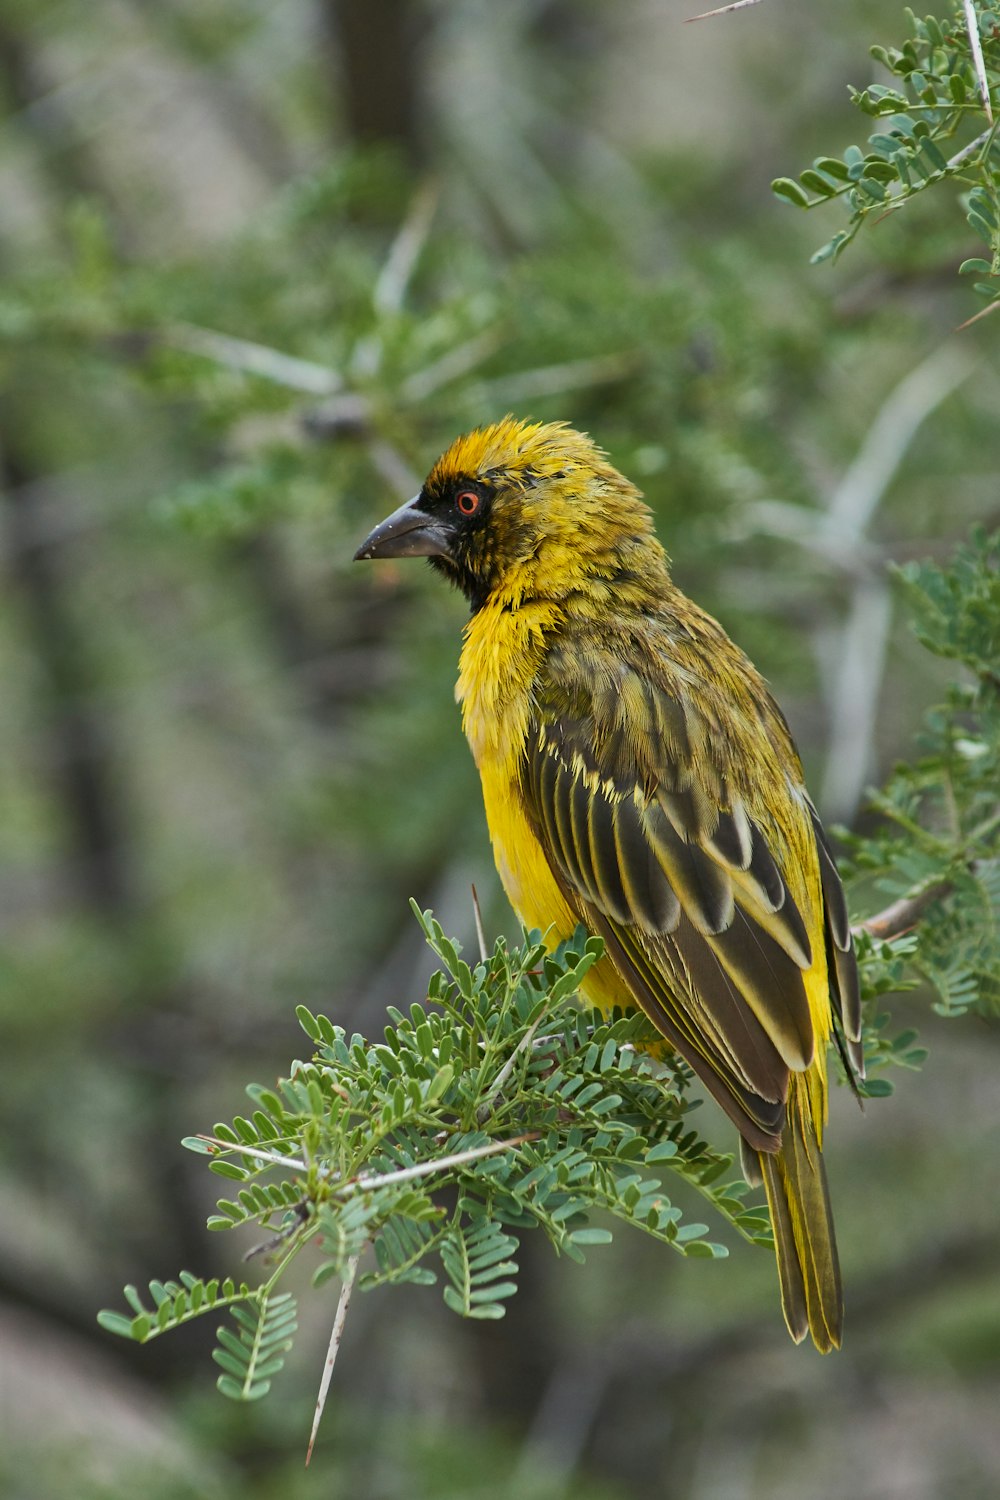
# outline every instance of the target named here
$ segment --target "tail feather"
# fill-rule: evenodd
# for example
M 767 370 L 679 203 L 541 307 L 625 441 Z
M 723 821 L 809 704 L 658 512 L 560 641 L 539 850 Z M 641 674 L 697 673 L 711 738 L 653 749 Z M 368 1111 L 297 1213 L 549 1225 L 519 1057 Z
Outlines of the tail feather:
M 773 1225 L 783 1312 L 791 1337 L 798 1344 L 808 1331 L 821 1354 L 840 1347 L 843 1323 L 843 1298 L 835 1236 L 824 1165 L 815 1130 L 808 1112 L 791 1107 L 778 1153 L 757 1153 Z
M 746 1182 L 751 1188 L 759 1188 L 763 1183 L 763 1173 L 761 1163 L 761 1154 L 755 1149 L 741 1136 L 739 1141 L 740 1149 L 741 1168 Z

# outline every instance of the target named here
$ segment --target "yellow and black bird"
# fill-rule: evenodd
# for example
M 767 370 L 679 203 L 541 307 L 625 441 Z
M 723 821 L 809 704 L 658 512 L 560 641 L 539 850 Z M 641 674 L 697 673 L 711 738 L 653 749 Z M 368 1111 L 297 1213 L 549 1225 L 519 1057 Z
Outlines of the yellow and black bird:
M 857 971 L 843 891 L 786 722 L 759 674 L 718 623 L 677 589 L 642 497 L 587 436 L 559 423 L 528 423 L 509 418 L 459 438 L 432 468 L 420 493 L 376 528 L 357 551 L 357 559 L 424 556 L 464 592 L 471 606 L 456 691 L 482 788 L 498 871 L 517 915 L 555 945 L 582 924 L 605 940 L 606 955 L 587 980 L 587 997 L 598 1006 L 640 1007 L 737 1125 L 747 1180 L 764 1183 L 772 1219 L 785 1321 L 796 1343 L 808 1333 L 823 1353 L 840 1344 L 843 1316 L 841 1281 L 821 1147 L 827 1108 L 826 1046 L 833 1032 L 853 1076 L 863 1073 Z

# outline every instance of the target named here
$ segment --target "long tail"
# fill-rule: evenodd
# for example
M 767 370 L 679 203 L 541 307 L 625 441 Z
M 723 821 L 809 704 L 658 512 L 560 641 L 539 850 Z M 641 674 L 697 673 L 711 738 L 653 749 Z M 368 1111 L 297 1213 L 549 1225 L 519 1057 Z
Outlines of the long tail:
M 791 1099 L 779 1151 L 774 1153 L 746 1151 L 743 1155 L 757 1158 L 766 1193 L 773 1227 L 783 1312 L 791 1338 L 798 1344 L 808 1332 L 821 1354 L 840 1347 L 843 1323 L 843 1298 L 836 1241 L 823 1160 L 815 1128 L 807 1110 L 797 1108 Z

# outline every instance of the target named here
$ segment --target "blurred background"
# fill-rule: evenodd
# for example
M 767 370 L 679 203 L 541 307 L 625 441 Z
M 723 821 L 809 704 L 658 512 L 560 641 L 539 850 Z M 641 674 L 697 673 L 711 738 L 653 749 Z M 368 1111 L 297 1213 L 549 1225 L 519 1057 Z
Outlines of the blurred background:
M 464 607 L 420 566 L 352 567 L 353 549 L 461 429 L 512 411 L 587 428 L 647 493 L 682 586 L 717 614 L 767 674 L 789 716 L 825 817 L 848 824 L 897 756 L 913 757 L 920 718 L 946 680 L 913 639 L 881 563 L 949 553 L 974 523 L 1000 521 L 1000 365 L 991 321 L 953 333 L 975 309 L 954 270 L 968 254 L 962 218 L 912 203 L 831 269 L 807 259 L 841 224 L 836 205 L 806 216 L 773 199 L 768 183 L 864 134 L 845 92 L 876 77 L 867 46 L 904 36 L 897 0 L 777 0 L 690 27 L 685 0 L 88 0 L 0 0 L 0 1478 L 11 1497 L 297 1497 L 747 1500 L 976 1500 L 1000 1493 L 997 1034 L 981 1020 L 935 1021 L 919 993 L 898 1000 L 932 1049 L 926 1066 L 861 1114 L 838 1090 L 827 1148 L 849 1300 L 845 1351 L 826 1360 L 786 1340 L 771 1255 L 734 1242 L 728 1262 L 690 1261 L 624 1238 L 570 1269 L 526 1239 L 520 1291 L 503 1323 L 466 1326 L 420 1287 L 356 1297 L 312 1469 L 301 1464 L 337 1288 L 308 1297 L 296 1353 L 263 1405 L 236 1409 L 215 1392 L 207 1325 L 140 1349 L 101 1332 L 94 1314 L 152 1276 L 242 1274 L 240 1237 L 204 1233 L 214 1181 L 178 1140 L 242 1109 L 247 1080 L 271 1084 L 307 1046 L 293 1015 L 300 1002 L 350 1028 L 378 1031 L 385 1005 L 421 999 L 428 970 L 409 895 L 471 946 L 474 880 L 491 934 L 514 927 L 493 873 L 476 781 L 451 697 Z

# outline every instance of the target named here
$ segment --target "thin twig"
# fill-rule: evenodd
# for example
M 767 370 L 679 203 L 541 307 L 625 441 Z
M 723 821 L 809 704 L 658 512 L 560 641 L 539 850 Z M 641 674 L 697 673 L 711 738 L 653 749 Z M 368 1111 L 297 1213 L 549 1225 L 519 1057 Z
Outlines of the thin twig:
M 970 46 L 985 113 L 988 120 L 992 125 L 993 117 L 989 85 L 982 48 L 978 21 L 973 0 L 963 0 L 963 4 Z
M 309 1466 L 336 1359 L 338 1354 L 360 1257 L 356 1255 L 348 1260 L 344 1272 L 340 1296 L 337 1307 L 319 1390 L 305 1462 L 305 1467 Z
M 368 452 L 374 468 L 380 476 L 401 499 L 407 499 L 420 491 L 421 479 L 410 466 L 395 446 L 382 437 L 372 436 L 368 444 Z
M 345 433 L 362 434 L 370 428 L 372 417 L 371 401 L 362 392 L 343 391 L 306 412 L 302 419 L 302 425 L 307 436 L 313 439 L 324 439 Z
M 534 1035 L 546 1013 L 542 1012 L 528 1031 L 524 1034 L 496 1077 L 490 1092 L 479 1107 L 477 1115 L 481 1123 L 488 1117 L 496 1100 L 509 1079 L 519 1055 L 533 1044 Z
M 202 1133 L 193 1138 L 212 1146 L 222 1153 L 237 1153 L 249 1156 L 266 1164 L 286 1166 L 301 1171 L 308 1171 L 308 1163 L 294 1157 L 262 1150 L 245 1144 L 226 1141 L 220 1138 Z
M 394 313 L 401 308 L 412 275 L 428 237 L 440 195 L 440 183 L 430 179 L 417 190 L 407 215 L 390 248 L 389 253 L 377 279 L 373 294 L 373 305 L 378 314 Z
M 537 1132 L 530 1132 L 515 1137 L 418 1163 L 411 1167 L 388 1173 L 359 1176 L 337 1184 L 331 1189 L 340 1196 L 350 1196 L 359 1191 L 367 1191 L 412 1180 L 512 1148 L 528 1140 L 537 1139 Z M 221 1152 L 247 1155 L 266 1164 L 290 1167 L 300 1171 L 308 1171 L 308 1165 L 305 1161 L 262 1150 L 240 1143 L 229 1142 L 201 1133 L 197 1138 L 215 1147 Z
M 740 10 L 759 3 L 761 0 L 733 0 L 730 3 L 685 19 L 685 24 L 726 14 Z
M 853 587 L 849 610 L 841 630 L 829 683 L 828 708 L 831 736 L 819 797 L 825 814 L 850 819 L 863 792 L 873 756 L 872 751 L 892 621 L 892 597 L 884 575 L 864 580 Z
M 420 187 L 414 197 L 407 215 L 390 248 L 373 290 L 372 300 L 376 326 L 373 331 L 358 340 L 353 351 L 350 367 L 352 376 L 370 380 L 379 370 L 384 352 L 384 342 L 380 330 L 381 320 L 396 313 L 401 309 L 411 277 L 427 238 L 439 196 L 439 186 L 430 180 Z
M 304 1200 L 293 1207 L 291 1221 L 277 1233 L 268 1239 L 250 1248 L 243 1256 L 243 1261 L 249 1261 L 263 1255 L 271 1253 L 289 1241 L 309 1218 L 310 1208 L 308 1200 Z
M 484 389 L 492 399 L 504 402 L 516 402 L 525 398 L 558 393 L 568 390 L 613 382 L 624 378 L 635 370 L 639 362 L 639 353 L 630 352 L 577 360 L 515 373 L 484 382 Z
M 436 391 L 442 386 L 474 369 L 500 347 L 504 337 L 502 330 L 494 327 L 485 330 L 448 351 L 439 358 L 405 378 L 400 384 L 398 394 L 403 403 L 416 403 Z
M 947 167 L 952 168 L 959 166 L 979 148 L 985 144 L 995 132 L 995 124 L 991 124 L 991 126 L 948 159 Z
M 892 214 L 907 206 L 916 194 L 902 182 L 897 180 L 888 184 L 887 189 L 888 202 L 883 212 L 876 216 L 873 222 L 877 226 Z M 997 129 L 994 122 L 990 127 L 947 159 L 947 169 L 954 169 L 961 165 L 981 147 L 986 146 Z M 839 198 L 847 194 L 852 188 L 852 183 L 847 183 L 833 192 L 832 197 Z M 830 200 L 817 198 L 808 207 L 813 207 Z M 984 160 L 987 152 L 983 152 Z
M 860 923 L 853 929 L 856 934 L 865 931 L 880 941 L 888 941 L 909 932 L 919 921 L 927 907 L 950 893 L 953 888 L 952 881 L 944 880 L 932 884 L 912 895 L 898 899 L 880 912 Z
M 891 599 L 885 575 L 865 569 L 855 584 L 825 696 L 832 734 L 822 780 L 821 801 L 824 812 L 850 818 L 862 792 L 870 759 L 891 623 Z M 923 421 L 976 369 L 975 360 L 951 343 L 940 346 L 902 379 L 883 403 L 827 508 L 826 528 L 861 549 L 870 546 L 864 534 Z
M 1000 306 L 1000 298 L 998 298 L 959 325 L 955 331 L 962 331 L 987 316 L 995 312 Z
M 340 1194 L 348 1195 L 356 1191 L 367 1191 L 412 1180 L 511 1149 L 527 1141 L 538 1139 L 540 1132 L 532 1131 L 501 1141 L 496 1141 L 480 1147 L 425 1161 L 399 1171 L 356 1178 L 340 1186 L 335 1190 Z
M 918 430 L 927 418 L 974 370 L 976 362 L 967 352 L 949 342 L 938 347 L 895 386 L 881 406 L 865 436 L 855 458 L 843 476 L 829 507 L 829 518 L 835 530 L 857 536 L 864 532 Z
M 342 389 L 343 381 L 338 372 L 319 363 L 291 356 L 273 348 L 217 331 L 179 322 L 165 329 L 161 337 L 169 345 L 207 358 L 228 368 L 259 377 L 290 388 L 316 396 L 331 396 Z

